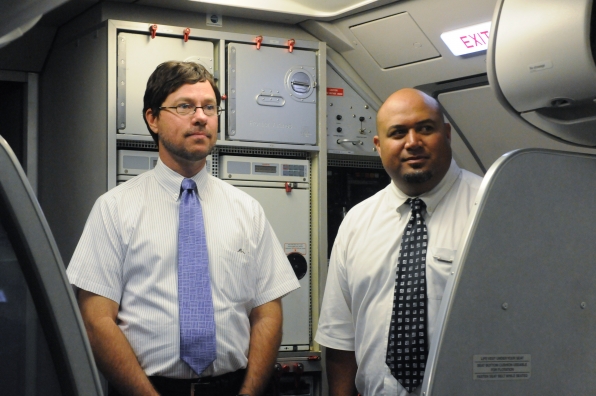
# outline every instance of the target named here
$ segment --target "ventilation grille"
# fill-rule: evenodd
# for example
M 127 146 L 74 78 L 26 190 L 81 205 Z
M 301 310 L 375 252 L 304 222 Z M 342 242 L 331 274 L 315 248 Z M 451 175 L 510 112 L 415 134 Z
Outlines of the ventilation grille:
M 378 160 L 369 160 L 371 161 L 363 160 L 336 159 L 328 159 L 328 167 L 343 167 L 354 168 L 377 169 L 383 169 L 382 161 Z
M 124 140 L 117 140 L 117 149 L 145 149 L 158 151 L 158 148 L 154 141 L 144 141 Z

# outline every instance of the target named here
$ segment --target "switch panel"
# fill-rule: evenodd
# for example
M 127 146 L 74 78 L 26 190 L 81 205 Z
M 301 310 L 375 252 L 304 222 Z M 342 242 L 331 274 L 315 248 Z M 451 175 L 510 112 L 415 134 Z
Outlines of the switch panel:
M 378 156 L 374 147 L 373 138 L 376 134 L 376 112 L 327 64 L 327 147 L 329 153 L 357 155 L 363 155 Z

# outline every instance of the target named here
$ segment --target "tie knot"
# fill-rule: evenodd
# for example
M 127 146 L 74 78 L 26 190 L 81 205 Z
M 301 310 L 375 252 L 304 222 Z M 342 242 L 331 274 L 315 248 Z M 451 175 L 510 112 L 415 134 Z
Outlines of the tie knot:
M 181 186 L 182 190 L 195 190 L 196 186 L 196 184 L 193 179 L 186 178 L 184 179 L 183 180 Z
M 418 197 L 414 198 L 410 198 L 406 201 L 410 204 L 412 211 L 416 211 L 420 212 L 426 208 L 426 205 L 423 200 Z

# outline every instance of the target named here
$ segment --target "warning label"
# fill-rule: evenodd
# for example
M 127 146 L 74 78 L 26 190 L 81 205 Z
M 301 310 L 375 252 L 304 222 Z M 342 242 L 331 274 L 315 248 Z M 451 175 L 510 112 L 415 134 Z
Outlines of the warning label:
M 527 354 L 515 355 L 474 355 L 473 372 L 474 380 L 520 380 L 529 379 L 531 375 L 531 355 Z
M 306 243 L 285 243 L 284 246 L 284 250 L 286 254 L 294 253 L 295 252 L 305 255 L 307 254 L 306 247 Z
M 327 95 L 330 96 L 344 96 L 344 89 L 342 88 L 333 88 L 327 87 Z

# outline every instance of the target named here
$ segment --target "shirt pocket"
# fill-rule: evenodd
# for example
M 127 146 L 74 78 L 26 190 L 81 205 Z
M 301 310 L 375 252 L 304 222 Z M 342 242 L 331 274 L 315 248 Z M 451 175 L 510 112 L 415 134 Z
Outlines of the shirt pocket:
M 249 302 L 254 298 L 255 290 L 255 278 L 250 260 L 250 256 L 246 249 L 243 248 L 239 249 L 223 249 L 218 256 L 214 268 L 215 269 L 214 280 L 218 290 L 222 295 L 225 300 L 237 303 L 245 303 Z
M 452 249 L 434 247 L 436 248 L 429 249 L 429 254 L 427 257 L 427 280 L 428 292 L 427 294 L 429 299 L 441 300 L 442 299 L 447 280 L 450 275 L 453 262 L 457 251 Z

